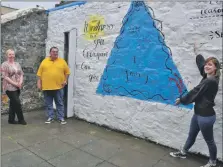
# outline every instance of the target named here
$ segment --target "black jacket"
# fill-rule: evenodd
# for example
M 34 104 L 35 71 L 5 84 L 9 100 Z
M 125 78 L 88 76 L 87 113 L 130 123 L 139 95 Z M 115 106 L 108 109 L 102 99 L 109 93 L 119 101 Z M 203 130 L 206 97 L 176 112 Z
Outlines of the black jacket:
M 195 114 L 202 116 L 210 116 L 215 115 L 215 112 L 213 107 L 215 106 L 214 100 L 218 91 L 218 87 L 219 81 L 216 77 L 208 77 L 207 79 L 207 76 L 204 71 L 205 60 L 203 56 L 201 55 L 197 55 L 196 59 L 196 63 L 201 74 L 203 78 L 202 79 L 198 85 L 190 91 L 184 96 L 180 98 L 180 102 L 185 105 L 195 102 L 195 104 L 194 108 Z

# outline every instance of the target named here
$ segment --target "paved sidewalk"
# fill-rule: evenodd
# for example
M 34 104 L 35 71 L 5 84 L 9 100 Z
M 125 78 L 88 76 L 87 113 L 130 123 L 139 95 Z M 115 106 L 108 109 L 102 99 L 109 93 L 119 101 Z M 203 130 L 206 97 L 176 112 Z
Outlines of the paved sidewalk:
M 208 159 L 192 155 L 187 158 L 189 159 L 177 159 L 169 157 L 169 152 L 173 150 L 126 135 L 119 133 L 75 119 L 68 119 L 68 124 L 64 125 L 60 125 L 58 122 L 54 122 L 48 125 L 44 124 L 45 118 L 43 111 L 24 113 L 28 125 L 9 125 L 7 122 L 7 116 L 2 116 L 1 141 L 2 150 L 1 151 L 2 167 L 198 167 L 206 163 Z

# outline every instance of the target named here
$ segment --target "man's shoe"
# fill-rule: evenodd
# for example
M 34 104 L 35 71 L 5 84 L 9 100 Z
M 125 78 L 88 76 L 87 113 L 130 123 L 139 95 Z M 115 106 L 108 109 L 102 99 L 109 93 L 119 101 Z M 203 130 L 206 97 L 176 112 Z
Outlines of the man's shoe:
M 53 118 L 48 118 L 48 120 L 44 122 L 47 124 L 51 124 L 49 123 L 53 122 Z
M 61 123 L 59 124 L 63 125 L 67 123 L 64 119 L 62 119 L 58 121 Z
M 185 159 L 186 158 L 186 154 L 181 151 L 177 151 L 179 152 L 172 152 L 169 154 L 173 157 Z
M 18 121 L 8 121 L 9 124 L 18 124 Z
M 25 125 L 27 125 L 26 121 L 24 120 L 20 121 L 19 120 L 18 124 Z

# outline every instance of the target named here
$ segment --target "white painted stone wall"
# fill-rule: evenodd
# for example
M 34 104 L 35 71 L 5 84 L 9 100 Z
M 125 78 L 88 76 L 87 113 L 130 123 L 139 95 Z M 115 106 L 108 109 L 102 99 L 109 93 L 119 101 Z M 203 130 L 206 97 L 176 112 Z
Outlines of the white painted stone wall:
M 133 135 L 151 140 L 164 145 L 179 149 L 182 147 L 188 135 L 190 122 L 193 112 L 184 109 L 153 102 L 144 101 L 126 97 L 114 96 L 103 96 L 96 94 L 96 90 L 105 67 L 116 38 L 119 35 L 122 24 L 122 20 L 127 13 L 130 6 L 130 2 L 116 2 L 112 3 L 98 2 L 91 3 L 89 2 L 84 5 L 71 7 L 49 13 L 49 26 L 46 52 L 48 53 L 50 47 L 54 45 L 59 47 L 60 55 L 63 56 L 64 44 L 64 32 L 76 28 L 78 32 L 77 41 L 77 49 L 76 62 L 71 63 L 76 63 L 75 78 L 75 96 L 73 100 L 75 115 L 90 122 L 94 122 L 102 125 L 106 125 L 112 128 L 128 132 Z M 172 53 L 172 57 L 183 79 L 185 84 L 189 90 L 198 84 L 201 79 L 195 61 L 196 56 L 193 52 L 193 45 L 195 41 L 206 44 L 200 45 L 199 52 L 206 58 L 210 56 L 216 56 L 222 63 L 222 16 L 216 17 L 216 15 L 222 15 L 222 8 L 219 2 L 168 2 L 151 2 L 147 1 L 146 5 L 152 8 L 155 14 L 154 18 L 162 21 L 162 30 L 159 23 L 157 26 L 161 30 L 165 36 L 165 42 L 171 49 Z M 106 44 L 95 49 L 94 41 L 85 40 L 84 29 L 84 23 L 90 16 L 95 14 L 103 16 L 106 24 L 112 24 L 113 28 L 109 30 L 105 29 L 103 38 Z M 216 100 L 216 106 L 217 120 L 214 127 L 214 135 L 218 150 L 218 158 L 222 161 L 222 80 L 221 80 L 218 94 Z M 203 154 L 208 156 L 208 149 L 204 140 L 200 133 L 197 140 L 191 151 Z M 86 48 L 95 52 L 108 52 L 108 57 L 101 57 L 98 61 L 95 57 L 89 58 L 83 57 L 83 50 Z M 91 68 L 87 70 L 80 69 L 83 62 Z M 220 31 L 221 37 L 214 33 L 212 40 L 210 36 L 211 32 Z M 100 78 L 89 81 L 89 75 L 94 75 Z M 207 16 L 207 18 L 199 18 Z

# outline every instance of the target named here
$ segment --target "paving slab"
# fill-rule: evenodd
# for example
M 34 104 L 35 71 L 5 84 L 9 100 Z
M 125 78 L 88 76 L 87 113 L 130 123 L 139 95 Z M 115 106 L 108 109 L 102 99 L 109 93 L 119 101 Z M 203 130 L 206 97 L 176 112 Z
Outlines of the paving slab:
M 74 133 L 65 135 L 61 135 L 57 138 L 60 139 L 62 141 L 72 145 L 76 147 L 77 148 L 81 147 L 82 146 L 86 145 L 93 142 L 94 141 L 98 140 L 100 139 L 96 137 L 91 135 L 78 132 L 76 132 Z
M 100 158 L 104 160 L 108 160 L 109 158 L 113 156 L 118 152 L 120 151 L 120 146 L 109 142 L 105 140 L 101 139 L 99 140 L 97 140 L 90 143 L 82 147 L 80 147 L 80 149 L 87 152 Z
M 20 145 L 15 141 L 10 138 L 4 136 L 2 137 L 1 138 L 1 155 L 9 153 L 23 148 L 21 145 Z
M 128 150 L 126 149 L 119 152 L 114 156 L 107 161 L 118 166 L 125 167 L 147 167 L 151 166 L 151 167 L 155 164 L 156 164 L 159 159 L 159 157 L 153 158 L 155 157 L 150 157 L 147 155 L 143 153 L 137 152 L 130 150 Z
M 103 127 L 88 123 L 84 121 L 73 118 L 67 119 L 68 124 L 62 125 L 56 121 L 51 124 L 45 124 L 46 117 L 43 111 L 38 111 L 34 112 L 24 113 L 25 118 L 27 119 L 28 125 L 9 125 L 7 122 L 7 116 L 2 116 L 1 120 L 2 128 L 1 140 L 2 144 L 2 153 L 1 158 L 3 167 L 85 167 L 198 167 L 205 164 L 209 159 L 201 156 L 193 155 L 195 154 L 189 155 L 187 159 L 178 159 L 170 157 L 169 152 L 174 150 L 166 147 L 165 147 L 125 134 L 113 131 Z M 223 167 L 222 163 L 219 163 L 217 167 Z
M 57 136 L 49 135 L 50 134 L 46 131 L 38 131 L 32 134 L 23 134 L 25 135 L 20 134 L 17 136 L 13 138 L 12 136 L 11 138 L 23 146 L 26 147 L 32 146 L 32 145 L 40 143 L 48 140 L 51 139 L 55 138 Z
M 112 164 L 105 161 L 97 165 L 97 167 L 119 167 L 117 166 Z
M 20 149 L 22 150 L 19 150 L 6 154 L 1 157 L 1 161 L 2 161 L 1 167 L 29 167 L 42 163 L 44 160 L 40 158 L 31 152 L 25 149 Z
M 82 133 L 86 133 L 94 136 L 99 138 L 103 138 L 103 139 L 115 142 L 119 142 L 119 143 L 125 139 L 129 139 L 129 136 L 125 134 L 121 133 L 118 133 L 114 131 L 108 129 L 97 125 L 85 123 L 86 124 L 84 129 L 82 128 L 80 132 Z M 81 129 L 76 126 L 77 130 L 79 130 Z M 82 123 L 79 123 L 80 125 L 84 123 L 82 120 Z
M 46 132 L 44 128 L 39 125 L 31 125 L 33 124 L 25 125 L 15 125 L 9 124 L 3 125 L 2 123 L 1 128 L 1 135 L 4 136 L 15 138 L 18 138 L 22 136 L 27 136 L 31 135 L 30 136 L 34 135 L 38 133 Z
M 164 147 L 160 145 L 155 144 L 151 142 L 145 141 L 145 140 L 132 137 L 128 136 L 128 138 L 125 138 L 125 139 L 120 142 L 122 143 L 120 143 L 123 148 L 131 149 L 131 150 L 147 154 L 150 155 L 148 154 L 154 153 L 159 154 L 160 157 L 162 157 L 167 154 L 169 153 L 170 149 L 166 147 Z
M 168 161 L 160 160 L 161 161 L 157 161 L 159 162 L 157 163 L 152 167 L 181 167 L 181 164 L 174 164 Z
M 15 137 L 19 135 L 24 135 L 33 134 L 37 132 L 42 130 L 42 131 L 45 129 L 43 128 L 39 125 L 31 125 L 33 124 L 27 125 L 18 125 L 20 124 L 16 125 L 9 124 L 3 125 L 2 123 L 1 128 L 1 134 L 4 136 L 13 136 Z
M 76 149 L 73 150 L 62 155 L 56 158 L 49 161 L 52 164 L 56 167 L 94 167 L 98 164 L 102 162 L 103 162 L 103 160 L 89 154 L 80 150 Z
M 30 167 L 55 167 L 53 165 L 48 162 L 44 162 L 46 161 L 43 162 L 39 164 L 33 165 Z
M 74 149 L 74 147 L 63 142 L 57 139 L 51 139 L 44 142 L 37 144 L 34 145 L 30 147 L 28 147 L 29 150 L 37 155 L 42 158 L 46 160 L 48 160 L 63 154 Z

